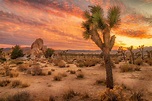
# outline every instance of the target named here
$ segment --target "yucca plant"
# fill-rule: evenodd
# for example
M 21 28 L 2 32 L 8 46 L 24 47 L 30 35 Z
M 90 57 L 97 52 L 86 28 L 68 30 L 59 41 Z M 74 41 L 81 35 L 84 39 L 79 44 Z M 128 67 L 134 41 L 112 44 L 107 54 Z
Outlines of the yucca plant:
M 103 51 L 103 55 L 106 69 L 106 77 L 107 87 L 111 89 L 113 88 L 113 79 L 112 68 L 113 64 L 110 58 L 110 52 L 112 49 L 114 45 L 115 41 L 115 35 L 111 36 L 110 33 L 112 28 L 117 26 L 118 24 L 119 26 L 120 18 L 120 8 L 116 6 L 110 7 L 108 11 L 107 17 L 104 16 L 103 10 L 100 6 L 96 5 L 98 6 L 89 6 L 90 10 L 89 11 L 85 11 L 84 14 L 85 21 L 83 22 L 82 23 L 82 28 L 84 29 L 83 36 L 86 39 L 90 39 Z M 102 35 L 99 34 L 101 31 Z

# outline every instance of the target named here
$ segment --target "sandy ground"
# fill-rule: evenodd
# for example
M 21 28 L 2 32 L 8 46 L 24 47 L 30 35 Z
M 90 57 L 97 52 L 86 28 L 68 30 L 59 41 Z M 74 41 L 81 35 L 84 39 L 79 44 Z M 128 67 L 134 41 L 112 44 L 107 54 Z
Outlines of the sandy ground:
M 72 89 L 76 91 L 77 92 L 83 93 L 87 92 L 90 95 L 95 97 L 98 98 L 98 94 L 102 91 L 105 90 L 106 86 L 104 85 L 96 85 L 95 83 L 97 79 L 101 79 L 105 78 L 105 69 L 99 65 L 98 65 L 91 67 L 85 67 L 81 68 L 77 67 L 73 64 L 70 64 L 70 67 L 62 68 L 60 68 L 51 64 L 49 64 L 48 67 L 44 67 L 42 70 L 47 72 L 49 70 L 54 69 L 56 70 L 52 72 L 52 75 L 40 76 L 33 76 L 29 74 L 26 74 L 22 72 L 20 72 L 19 76 L 15 78 L 4 77 L 0 77 L 0 79 L 5 79 L 7 78 L 11 80 L 15 80 L 18 79 L 22 81 L 30 84 L 30 86 L 26 88 L 12 88 L 9 86 L 4 87 L 0 87 L 0 97 L 2 96 L 6 96 L 9 94 L 13 94 L 17 92 L 23 91 L 27 91 L 31 93 L 35 100 L 36 101 L 48 101 L 49 96 L 51 95 L 55 96 L 59 96 L 69 89 Z M 114 80 L 115 84 L 123 84 L 127 86 L 127 88 L 133 89 L 136 90 L 143 90 L 146 98 L 150 101 L 152 98 L 152 67 L 145 64 L 142 66 L 141 67 L 141 71 L 132 72 L 124 73 L 120 73 L 119 66 L 121 63 L 115 66 L 117 67 L 114 69 L 113 70 Z M 84 78 L 82 79 L 77 79 L 75 74 L 71 74 L 65 71 L 69 70 L 73 70 L 78 71 L 76 70 L 81 69 L 84 74 Z M 63 77 L 61 81 L 53 81 L 53 76 L 59 73 L 66 73 L 67 75 L 67 77 Z

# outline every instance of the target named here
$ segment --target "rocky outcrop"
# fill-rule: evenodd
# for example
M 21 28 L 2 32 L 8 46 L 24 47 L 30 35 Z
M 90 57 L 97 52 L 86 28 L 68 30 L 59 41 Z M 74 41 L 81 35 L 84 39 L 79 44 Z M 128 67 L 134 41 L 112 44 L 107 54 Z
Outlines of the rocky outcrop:
M 37 39 L 32 43 L 31 48 L 31 53 L 30 51 L 31 55 L 31 59 L 40 58 L 44 58 L 44 52 L 45 52 L 47 48 L 48 47 L 44 46 L 43 40 L 40 38 Z

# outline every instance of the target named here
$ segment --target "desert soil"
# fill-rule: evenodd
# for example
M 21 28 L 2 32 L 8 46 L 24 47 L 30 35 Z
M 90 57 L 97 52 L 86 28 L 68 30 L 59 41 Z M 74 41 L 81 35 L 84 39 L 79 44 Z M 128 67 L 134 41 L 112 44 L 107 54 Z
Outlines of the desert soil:
M 6 96 L 9 94 L 14 94 L 17 92 L 24 91 L 28 91 L 34 97 L 35 101 L 48 101 L 50 95 L 57 96 L 59 96 L 69 89 L 73 89 L 75 91 L 81 93 L 85 93 L 86 91 L 89 95 L 95 97 L 93 98 L 97 98 L 99 97 L 98 95 L 107 87 L 104 85 L 99 85 L 95 84 L 96 80 L 105 78 L 105 71 L 104 67 L 100 66 L 99 64 L 95 66 L 91 67 L 85 67 L 81 68 L 77 67 L 73 64 L 70 64 L 70 66 L 65 68 L 60 68 L 51 64 L 48 64 L 48 66 L 43 68 L 43 71 L 47 73 L 47 71 L 54 69 L 56 70 L 54 72 L 53 70 L 51 75 L 41 76 L 33 76 L 29 74 L 26 74 L 22 72 L 20 72 L 19 76 L 15 78 L 5 77 L 0 77 L 1 80 L 6 78 L 12 80 L 20 80 L 26 83 L 30 84 L 30 86 L 26 88 L 12 88 L 9 86 L 4 87 L 0 87 L 0 96 Z M 152 101 L 152 67 L 145 64 L 142 66 L 141 67 L 141 71 L 132 72 L 122 73 L 120 72 L 119 67 L 122 62 L 118 64 L 117 64 L 115 69 L 113 69 L 114 80 L 115 84 L 124 84 L 127 88 L 137 90 L 143 90 L 144 92 L 145 98 L 150 101 L 151 99 Z M 77 79 L 75 74 L 71 74 L 66 70 L 73 70 L 78 71 L 76 70 L 81 69 L 84 74 L 84 78 L 80 79 Z M 63 77 L 61 81 L 54 81 L 53 78 L 54 74 L 55 75 L 59 73 L 66 73 L 67 75 L 67 77 Z

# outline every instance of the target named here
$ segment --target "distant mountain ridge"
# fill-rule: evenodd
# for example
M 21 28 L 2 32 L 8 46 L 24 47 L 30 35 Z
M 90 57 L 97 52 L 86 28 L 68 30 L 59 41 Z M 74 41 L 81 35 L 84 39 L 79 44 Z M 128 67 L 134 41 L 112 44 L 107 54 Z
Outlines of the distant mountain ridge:
M 99 54 L 103 51 L 99 50 L 72 50 L 70 49 L 66 52 L 69 53 L 82 54 L 82 53 L 85 54 Z M 22 47 L 24 53 L 25 53 L 29 52 L 31 48 L 29 47 Z M 148 47 L 144 47 L 144 51 L 148 51 L 147 50 L 149 51 L 152 50 L 152 46 Z M 4 52 L 7 52 L 11 50 L 11 48 L 4 48 Z M 117 50 L 113 50 L 112 49 L 111 54 L 116 54 L 117 52 Z M 54 50 L 57 52 L 65 51 L 67 50 Z M 140 51 L 137 49 L 132 50 L 135 52 L 136 52 Z

